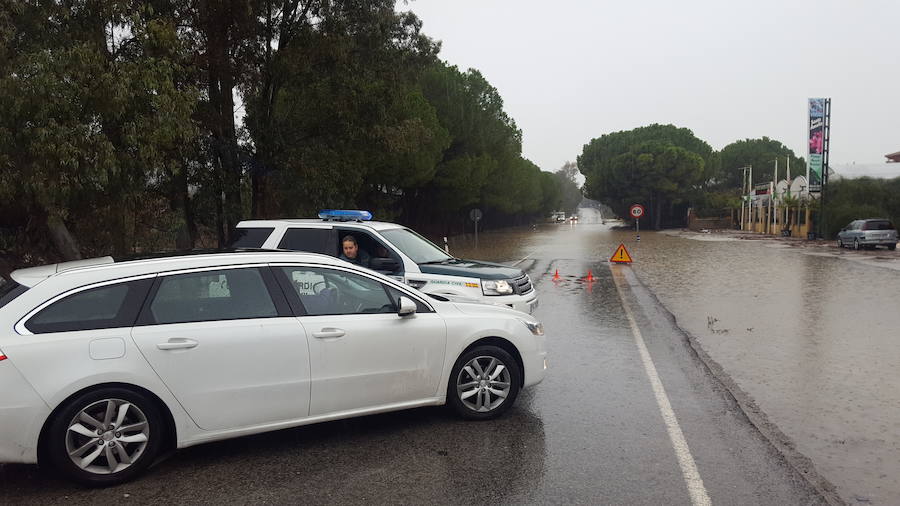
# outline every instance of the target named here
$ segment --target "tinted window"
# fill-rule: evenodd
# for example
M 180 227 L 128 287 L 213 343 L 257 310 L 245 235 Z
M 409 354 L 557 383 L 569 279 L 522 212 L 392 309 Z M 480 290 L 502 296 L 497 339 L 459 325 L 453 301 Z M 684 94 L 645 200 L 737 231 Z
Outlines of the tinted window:
M 232 233 L 232 238 L 227 246 L 233 248 L 261 248 L 275 228 L 236 228 Z
M 417 313 L 431 312 L 431 309 L 422 302 L 416 298 L 412 297 L 407 294 L 402 292 L 399 290 L 388 285 L 385 285 L 388 291 L 392 300 L 396 305 L 396 307 L 400 307 L 398 301 L 399 297 L 404 296 L 414 301 L 417 307 Z M 438 298 L 436 297 L 437 300 L 447 301 L 448 299 L 442 297 Z
M 223 320 L 275 317 L 278 313 L 259 270 L 255 268 L 247 268 L 182 274 L 162 277 L 157 291 L 149 307 L 149 318 L 147 323 L 163 324 Z
M 864 230 L 894 230 L 894 226 L 890 221 L 886 220 L 871 220 L 866 222 L 865 221 Z
M 31 332 L 42 333 L 100 329 L 132 326 L 153 280 L 146 279 L 109 285 L 85 290 L 60 299 L 42 310 L 29 319 L 25 326 Z
M 336 233 L 331 229 L 313 229 L 289 228 L 279 244 L 277 248 L 297 251 L 301 251 L 325 254 L 332 256 L 337 256 L 336 243 Z
M 294 293 L 298 298 L 306 314 L 311 316 L 320 315 L 382 313 L 392 313 L 397 311 L 396 307 L 380 282 L 355 274 L 337 270 L 302 267 L 281 267 Z
M 13 281 L 7 281 L 0 277 L 0 308 L 1 308 L 29 289 L 28 288 Z

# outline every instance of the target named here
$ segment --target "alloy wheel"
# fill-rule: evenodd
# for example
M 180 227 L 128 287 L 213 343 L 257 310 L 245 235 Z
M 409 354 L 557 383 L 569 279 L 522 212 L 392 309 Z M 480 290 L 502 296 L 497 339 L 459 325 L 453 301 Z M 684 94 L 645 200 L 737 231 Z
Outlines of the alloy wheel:
M 464 365 L 457 376 L 456 384 L 457 394 L 463 405 L 476 412 L 489 412 L 503 404 L 510 392 L 511 384 L 511 378 L 509 370 L 503 362 L 495 357 L 489 356 L 477 356 Z
M 87 472 L 100 475 L 117 473 L 129 467 L 140 459 L 149 443 L 150 429 L 147 417 L 137 405 L 121 399 L 104 399 L 92 403 L 77 413 L 69 423 L 65 437 L 66 450 L 71 461 L 79 468 Z

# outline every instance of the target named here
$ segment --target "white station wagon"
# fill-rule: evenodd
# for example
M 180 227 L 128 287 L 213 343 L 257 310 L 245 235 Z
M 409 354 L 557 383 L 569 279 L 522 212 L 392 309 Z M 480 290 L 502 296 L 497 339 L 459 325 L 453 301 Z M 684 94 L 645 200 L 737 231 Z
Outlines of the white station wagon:
M 49 463 L 76 482 L 98 486 L 123 482 L 145 470 L 162 451 L 233 437 L 330 420 L 422 406 L 448 404 L 466 419 L 484 419 L 498 416 L 512 405 L 520 389 L 542 381 L 547 364 L 542 325 L 530 315 L 493 305 L 443 301 L 374 272 L 325 255 L 258 251 L 209 253 L 117 261 L 109 257 L 17 270 L 0 291 L 0 462 Z

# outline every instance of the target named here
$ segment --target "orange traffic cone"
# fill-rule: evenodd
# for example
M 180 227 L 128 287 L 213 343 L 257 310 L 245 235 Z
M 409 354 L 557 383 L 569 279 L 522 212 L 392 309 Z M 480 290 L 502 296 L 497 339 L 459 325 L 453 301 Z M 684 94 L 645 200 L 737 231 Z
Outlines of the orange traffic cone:
M 552 279 L 555 280 L 559 280 L 560 278 L 558 271 L 558 269 L 556 269 L 555 273 Z
M 592 271 L 589 269 L 586 279 L 586 280 L 590 282 L 594 281 L 594 278 L 592 274 Z

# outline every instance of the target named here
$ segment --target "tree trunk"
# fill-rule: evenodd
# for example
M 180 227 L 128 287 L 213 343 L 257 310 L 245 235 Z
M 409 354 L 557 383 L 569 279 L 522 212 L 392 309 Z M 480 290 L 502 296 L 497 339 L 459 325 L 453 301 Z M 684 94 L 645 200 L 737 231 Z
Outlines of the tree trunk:
M 182 250 L 188 250 L 193 249 L 195 244 L 197 231 L 188 189 L 186 169 L 182 168 L 172 175 L 172 187 L 169 195 L 170 207 L 177 216 L 181 217 L 183 221 L 178 228 L 176 233 L 175 244 L 177 249 Z
M 217 196 L 217 212 L 221 206 L 221 216 L 217 216 L 219 241 L 219 247 L 223 246 L 229 239 L 233 229 L 242 216 L 241 191 L 241 171 L 238 159 L 237 137 L 235 132 L 233 90 L 235 84 L 234 67 L 231 60 L 230 34 L 234 23 L 228 2 L 208 0 L 206 4 L 207 60 L 208 89 L 211 113 L 210 128 L 213 140 L 213 150 L 221 191 Z
M 79 260 L 82 258 L 77 244 L 74 238 L 70 233 L 62 218 L 55 213 L 49 212 L 47 220 L 47 225 L 51 241 L 57 251 L 65 261 Z

